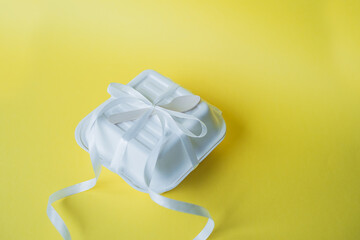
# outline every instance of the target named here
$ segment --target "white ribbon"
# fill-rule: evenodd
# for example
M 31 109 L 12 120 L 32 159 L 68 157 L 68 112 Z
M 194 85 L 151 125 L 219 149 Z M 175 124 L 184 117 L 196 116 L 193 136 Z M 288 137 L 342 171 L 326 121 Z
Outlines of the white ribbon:
M 163 100 L 175 91 L 178 86 L 174 84 L 162 95 L 152 102 L 135 89 L 127 85 L 113 83 L 109 85 L 108 91 L 114 99 L 101 105 L 93 113 L 90 120 L 89 129 L 92 132 L 89 134 L 88 145 L 90 156 L 95 174 L 95 178 L 66 188 L 53 193 L 49 198 L 47 209 L 48 217 L 55 227 L 65 240 L 70 240 L 71 236 L 63 220 L 51 205 L 54 202 L 62 198 L 88 190 L 95 186 L 101 171 L 101 164 L 95 142 L 94 132 L 98 127 L 98 117 L 113 107 L 120 104 L 136 104 L 139 108 L 109 116 L 108 120 L 114 124 L 132 120 L 135 120 L 132 126 L 123 135 L 119 142 L 111 163 L 111 167 L 118 172 L 123 168 L 123 158 L 130 140 L 134 138 L 143 128 L 151 116 L 156 116 L 159 120 L 161 124 L 161 137 L 149 155 L 144 170 L 144 180 L 149 194 L 152 200 L 158 204 L 166 208 L 186 213 L 202 216 L 209 219 L 203 230 L 193 239 L 198 240 L 204 240 L 208 238 L 214 227 L 214 222 L 209 213 L 206 209 L 200 206 L 167 198 L 155 192 L 151 188 L 151 183 L 158 158 L 163 145 L 165 143 L 169 133 L 174 133 L 179 137 L 188 156 L 190 161 L 194 167 L 199 163 L 188 137 L 192 137 L 199 138 L 205 136 L 207 129 L 205 124 L 199 119 L 191 115 L 183 113 L 195 107 L 199 103 L 200 98 L 194 95 L 182 96 L 175 98 L 168 104 L 160 104 Z M 177 118 L 196 120 L 201 125 L 201 133 L 197 135 L 173 119 Z

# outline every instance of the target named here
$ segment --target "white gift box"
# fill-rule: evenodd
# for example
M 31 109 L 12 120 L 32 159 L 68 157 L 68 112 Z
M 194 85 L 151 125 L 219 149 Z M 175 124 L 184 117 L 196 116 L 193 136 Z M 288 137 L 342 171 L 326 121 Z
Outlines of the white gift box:
M 108 117 L 117 112 L 124 112 L 136 107 L 126 103 L 122 104 L 121 103 L 109 109 L 109 110 L 97 118 L 98 124 L 95 143 L 101 159 L 101 163 L 107 168 L 121 176 L 126 182 L 136 189 L 142 191 L 147 192 L 147 188 L 144 182 L 143 174 L 146 161 L 149 154 L 159 140 L 161 127 L 160 121 L 153 115 L 135 138 L 129 141 L 126 153 L 123 159 L 117 161 L 123 161 L 123 169 L 114 169 L 111 165 L 111 161 L 122 136 L 130 127 L 134 124 L 135 120 L 122 122 L 117 124 L 110 122 Z M 179 139 L 176 134 L 172 134 L 162 147 L 155 170 L 151 184 L 154 191 L 160 193 L 171 190 L 179 184 L 195 167 L 189 160 Z M 198 138 L 190 138 L 190 142 L 198 160 L 196 165 L 202 161 L 221 141 L 225 136 L 226 126 L 219 109 L 202 100 L 197 106 L 185 113 L 193 116 L 201 120 L 206 125 L 207 131 L 205 136 Z M 164 94 L 174 84 L 171 80 L 152 70 L 145 70 L 127 84 L 135 89 L 151 101 L 152 101 Z M 88 151 L 88 135 L 92 134 L 89 126 L 91 117 L 97 110 L 95 109 L 79 123 L 75 134 L 77 142 L 82 148 Z M 194 94 L 179 86 L 174 90 L 163 101 L 168 102 L 176 97 Z M 196 121 L 185 119 L 180 123 L 195 132 L 199 132 L 201 130 L 199 125 Z M 115 100 L 112 96 L 105 104 Z M 116 91 L 117 84 L 112 85 L 114 91 Z
M 126 85 L 111 83 L 108 89 L 111 97 L 82 120 L 76 128 L 75 135 L 77 143 L 84 149 L 89 152 L 95 174 L 95 178 L 60 190 L 52 194 L 49 198 L 47 209 L 47 213 L 50 220 L 65 240 L 71 240 L 71 236 L 64 222 L 51 204 L 56 201 L 65 197 L 88 190 L 95 186 L 100 174 L 102 165 L 119 175 L 135 189 L 149 193 L 151 199 L 161 206 L 174 210 L 201 216 L 208 218 L 207 224 L 194 240 L 206 240 L 214 228 L 214 222 L 209 212 L 201 206 L 170 199 L 159 194 L 171 190 L 179 184 L 224 138 L 226 127 L 221 111 L 173 82 L 169 79 L 152 70 L 146 70 L 139 75 Z

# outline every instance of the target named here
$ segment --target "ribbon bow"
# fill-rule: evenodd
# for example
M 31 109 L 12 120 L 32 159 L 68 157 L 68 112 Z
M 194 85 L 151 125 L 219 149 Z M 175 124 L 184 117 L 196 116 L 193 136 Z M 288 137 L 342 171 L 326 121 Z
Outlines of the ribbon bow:
M 133 124 L 123 135 L 118 144 L 111 163 L 111 167 L 117 172 L 121 170 L 123 166 L 123 160 L 129 141 L 134 138 L 143 128 L 151 116 L 155 115 L 160 120 L 162 132 L 161 137 L 151 153 L 148 160 L 152 158 L 157 158 L 162 145 L 166 138 L 167 133 L 171 130 L 171 132 L 176 134 L 180 139 L 189 158 L 193 166 L 198 165 L 198 160 L 190 142 L 187 137 L 200 138 L 206 135 L 207 131 L 206 125 L 199 119 L 189 114 L 183 113 L 192 109 L 198 105 L 201 97 L 193 95 L 188 95 L 176 97 L 166 104 L 161 104 L 163 100 L 175 91 L 178 85 L 174 84 L 169 87 L 167 91 L 152 102 L 139 92 L 130 86 L 117 83 L 111 83 L 108 88 L 109 93 L 114 99 L 106 105 L 103 108 L 97 115 L 98 116 L 116 105 L 127 104 L 133 105 L 132 110 L 122 112 L 110 115 L 107 119 L 114 124 L 136 120 Z M 175 120 L 175 118 L 195 120 L 201 127 L 201 132 L 197 134 L 188 129 L 182 124 Z M 168 128 L 165 127 L 167 123 Z

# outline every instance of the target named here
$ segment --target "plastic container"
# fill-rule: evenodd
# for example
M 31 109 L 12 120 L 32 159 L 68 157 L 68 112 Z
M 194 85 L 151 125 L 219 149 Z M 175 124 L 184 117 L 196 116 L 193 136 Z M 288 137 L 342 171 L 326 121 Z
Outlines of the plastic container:
M 124 168 L 117 171 L 111 167 L 111 161 L 118 144 L 122 136 L 132 125 L 135 121 L 130 121 L 114 124 L 109 120 L 109 116 L 117 112 L 128 110 L 136 109 L 136 106 L 132 106 L 125 104 L 119 104 L 98 117 L 98 130 L 95 144 L 99 153 L 102 163 L 105 167 L 119 175 L 129 184 L 136 189 L 147 193 L 147 188 L 143 177 L 144 169 L 147 157 L 160 138 L 161 130 L 161 125 L 159 120 L 155 116 L 151 116 L 148 122 L 135 138 L 130 141 L 124 158 Z M 151 184 L 153 191 L 160 193 L 171 190 L 175 187 L 195 168 L 191 163 L 185 153 L 179 138 L 175 134 L 171 134 L 161 150 Z M 184 113 L 197 117 L 206 124 L 207 130 L 207 134 L 201 138 L 190 138 L 190 141 L 196 155 L 199 163 L 221 142 L 224 137 L 226 130 L 226 126 L 220 110 L 201 99 L 200 103 L 194 108 Z M 145 70 L 127 84 L 135 89 L 151 101 L 163 94 L 173 82 L 171 80 L 152 70 Z M 95 110 L 80 122 L 76 129 L 75 134 L 77 143 L 88 152 L 88 138 L 91 133 L 89 125 L 90 119 Z M 179 86 L 172 94 L 165 99 L 169 101 L 177 96 L 192 95 L 189 91 Z M 181 123 L 196 133 L 201 130 L 198 124 L 192 120 L 185 120 Z M 107 102 L 112 101 L 111 97 Z

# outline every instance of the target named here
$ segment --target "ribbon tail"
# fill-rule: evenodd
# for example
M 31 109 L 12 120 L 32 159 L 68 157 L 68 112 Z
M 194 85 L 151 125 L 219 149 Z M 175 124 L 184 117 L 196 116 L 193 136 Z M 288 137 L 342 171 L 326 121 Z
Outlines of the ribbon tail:
M 71 195 L 72 195 L 88 190 L 92 188 L 96 185 L 98 177 L 92 179 L 60 190 L 52 194 L 49 198 L 48 204 L 47 207 L 47 213 L 48 217 L 52 223 L 64 239 L 65 240 L 71 240 L 71 237 L 68 229 L 62 218 L 60 216 L 56 211 L 52 205 L 55 201 L 62 199 Z M 98 176 L 100 173 L 101 169 L 94 173 Z
M 47 213 L 48 217 L 52 223 L 61 235 L 65 240 L 71 240 L 71 237 L 68 229 L 62 218 L 60 216 L 56 211 L 52 205 L 55 201 L 62 199 L 71 195 L 85 191 L 90 189 L 96 185 L 96 178 L 89 180 L 60 190 L 52 194 L 49 198 L 48 204 L 47 207 Z
M 66 225 L 63 220 L 51 204 L 56 201 L 64 198 L 93 188 L 96 184 L 101 172 L 101 163 L 94 145 L 94 139 L 92 138 L 89 142 L 90 156 L 93 168 L 95 174 L 95 178 L 74 185 L 60 190 L 50 195 L 48 202 L 47 209 L 47 213 L 48 217 L 54 226 L 61 235 L 64 240 L 71 240 L 71 236 L 69 231 Z
M 209 212 L 204 208 L 198 205 L 193 204 L 168 198 L 165 197 L 151 190 L 149 190 L 149 192 L 151 199 L 159 205 L 166 208 L 177 211 L 186 213 L 200 216 L 208 218 L 207 224 L 205 226 L 202 230 L 194 239 L 195 240 L 204 240 L 208 238 L 212 232 L 215 226 L 214 221 L 211 216 Z
M 209 212 L 204 208 L 200 206 L 193 204 L 172 199 L 162 196 L 151 189 L 151 181 L 153 177 L 156 165 L 160 151 L 162 146 L 166 140 L 165 120 L 162 115 L 158 115 L 161 122 L 163 131 L 162 136 L 150 155 L 147 162 L 145 166 L 144 175 L 145 184 L 147 185 L 149 194 L 152 200 L 159 205 L 166 208 L 177 211 L 186 213 L 200 216 L 208 218 L 207 223 L 200 233 L 193 240 L 205 240 L 209 237 L 213 230 L 215 225 L 213 220 Z

